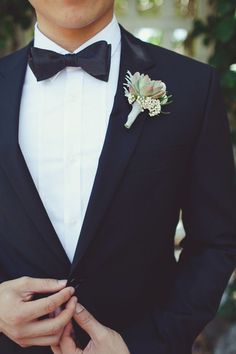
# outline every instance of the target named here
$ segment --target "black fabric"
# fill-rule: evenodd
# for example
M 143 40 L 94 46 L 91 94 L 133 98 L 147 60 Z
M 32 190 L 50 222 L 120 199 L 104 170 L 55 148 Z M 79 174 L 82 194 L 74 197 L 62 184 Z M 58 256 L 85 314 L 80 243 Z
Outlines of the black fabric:
M 49 50 L 41 49 L 36 47 L 32 47 L 30 51 L 29 60 L 29 65 L 34 74 L 38 81 L 42 81 L 46 79 L 50 78 L 68 66 L 73 67 L 80 67 L 88 73 L 94 77 L 100 80 L 108 82 L 109 76 L 111 56 L 111 45 L 109 45 L 104 41 L 99 41 L 87 47 L 79 53 L 75 54 L 67 54 L 63 55 Z
M 0 60 L 0 272 L 4 280 L 17 278 L 24 275 L 35 277 L 67 278 L 76 288 L 76 293 L 81 303 L 102 323 L 118 331 L 124 338 L 132 354 L 190 354 L 193 340 L 215 314 L 225 287 L 236 264 L 236 186 L 234 164 L 228 124 L 215 70 L 208 66 L 164 49 L 141 42 L 122 29 L 121 65 L 118 87 L 95 180 L 72 266 L 68 259 L 49 220 L 26 165 L 18 144 L 18 125 L 20 101 L 30 47 Z M 174 101 L 167 107 L 168 115 L 162 114 L 156 118 L 150 118 L 147 112 L 142 112 L 130 130 L 123 127 L 131 108 L 124 94 L 123 84 L 127 70 L 148 74 L 153 79 L 164 81 Z M 50 349 L 20 348 L 5 337 L 0 336 L 0 353 L 9 354 L 50 354 Z M 181 208 L 186 232 L 181 259 L 177 262 L 174 257 L 174 236 Z M 78 331 L 78 341 L 87 339 Z

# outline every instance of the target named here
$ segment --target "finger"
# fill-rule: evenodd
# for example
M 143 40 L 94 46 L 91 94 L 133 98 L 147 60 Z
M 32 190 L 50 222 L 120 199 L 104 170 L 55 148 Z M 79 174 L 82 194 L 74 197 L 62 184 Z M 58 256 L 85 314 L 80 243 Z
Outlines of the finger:
M 24 347 L 39 346 L 58 346 L 60 341 L 60 336 L 58 335 L 54 335 L 56 336 L 46 336 L 34 338 L 29 339 L 25 340 L 21 340 L 20 345 Z
M 53 314 L 54 314 L 54 317 L 57 317 L 62 311 L 63 310 L 62 307 L 60 307 L 56 309 Z M 77 300 L 76 301 L 77 303 Z
M 68 288 L 63 289 L 57 293 L 41 299 L 33 301 L 27 302 L 25 303 L 24 308 L 24 317 L 26 321 L 31 321 L 38 318 L 49 314 L 53 312 L 59 307 L 67 302 L 71 297 L 74 293 L 74 288 L 70 287 L 66 287 Z
M 75 343 L 72 337 L 73 328 L 71 322 L 66 326 L 60 341 L 60 348 L 63 354 L 69 353 L 78 354 L 82 354 L 83 352 L 81 349 L 77 348 Z
M 51 351 L 52 349 L 53 354 L 63 354 L 61 351 L 60 346 L 51 346 Z
M 76 303 L 77 303 L 77 299 L 76 297 L 72 297 L 66 305 L 65 309 L 56 317 L 48 319 L 37 321 L 31 323 L 26 326 L 25 327 L 21 334 L 21 336 L 30 338 L 54 335 L 58 334 L 59 332 L 63 332 L 65 326 L 69 323 L 72 318 L 75 311 Z
M 74 317 L 75 320 L 81 328 L 85 330 L 89 335 L 94 342 L 95 342 L 101 338 L 106 334 L 107 334 L 107 327 L 104 326 L 97 321 L 82 305 L 78 303 L 76 307 L 76 311 Z
M 67 284 L 67 280 L 46 279 L 33 278 L 29 277 L 22 277 L 18 279 L 17 279 L 14 285 L 18 290 L 25 292 L 25 291 L 35 293 L 50 293 L 57 292 L 64 288 L 65 288 L 66 284 Z

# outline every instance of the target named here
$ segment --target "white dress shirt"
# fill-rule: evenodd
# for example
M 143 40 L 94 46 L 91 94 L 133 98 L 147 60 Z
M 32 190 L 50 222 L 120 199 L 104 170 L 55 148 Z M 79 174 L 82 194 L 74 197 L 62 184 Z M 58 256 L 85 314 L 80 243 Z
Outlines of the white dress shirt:
M 111 69 L 108 82 L 103 82 L 89 75 L 80 68 L 68 67 L 50 79 L 38 83 L 29 66 L 26 73 L 21 102 L 19 124 L 19 144 L 32 178 L 52 224 L 70 261 L 72 262 L 95 177 L 99 158 L 102 148 L 113 103 L 118 81 L 121 45 L 120 41 L 121 37 L 119 26 L 115 18 L 100 32 L 77 49 L 74 53 L 77 53 L 94 42 L 104 40 L 112 45 Z M 54 51 L 63 54 L 69 53 L 41 33 L 36 24 L 35 29 L 34 46 L 40 48 Z

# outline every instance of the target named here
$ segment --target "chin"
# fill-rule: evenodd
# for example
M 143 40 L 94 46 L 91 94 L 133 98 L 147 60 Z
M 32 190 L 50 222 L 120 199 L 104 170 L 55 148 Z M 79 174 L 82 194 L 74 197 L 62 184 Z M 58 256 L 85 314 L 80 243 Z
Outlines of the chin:
M 77 11 L 76 15 L 75 12 L 71 13 L 71 12 L 66 13 L 65 12 L 61 18 L 59 17 L 56 22 L 57 22 L 57 25 L 66 29 L 81 29 L 86 27 L 92 24 L 93 23 L 99 22 L 100 17 L 99 14 L 96 18 L 93 14 L 93 16 L 85 16 L 85 14 L 81 12 Z
M 57 26 L 58 26 L 65 29 L 76 29 L 74 30 L 79 29 L 86 28 L 92 22 L 87 22 L 83 20 L 75 20 L 71 21 L 65 20 L 61 20 L 63 21 L 57 21 Z

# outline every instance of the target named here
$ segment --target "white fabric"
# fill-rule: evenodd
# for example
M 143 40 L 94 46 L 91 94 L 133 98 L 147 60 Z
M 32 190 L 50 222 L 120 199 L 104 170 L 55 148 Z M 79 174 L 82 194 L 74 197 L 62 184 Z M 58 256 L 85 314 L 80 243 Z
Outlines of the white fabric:
M 19 125 L 19 144 L 32 178 L 52 224 L 70 261 L 72 262 L 96 173 L 99 158 L 103 144 L 108 123 L 114 100 L 114 96 L 117 88 L 120 58 L 120 30 L 115 16 L 109 25 L 74 52 L 75 54 L 96 41 L 104 40 L 112 45 L 111 69 L 108 83 L 95 79 L 80 68 L 68 67 L 52 78 L 38 83 L 30 68 L 27 69 L 21 101 Z M 68 53 L 40 32 L 36 24 L 34 46 L 64 54 Z

